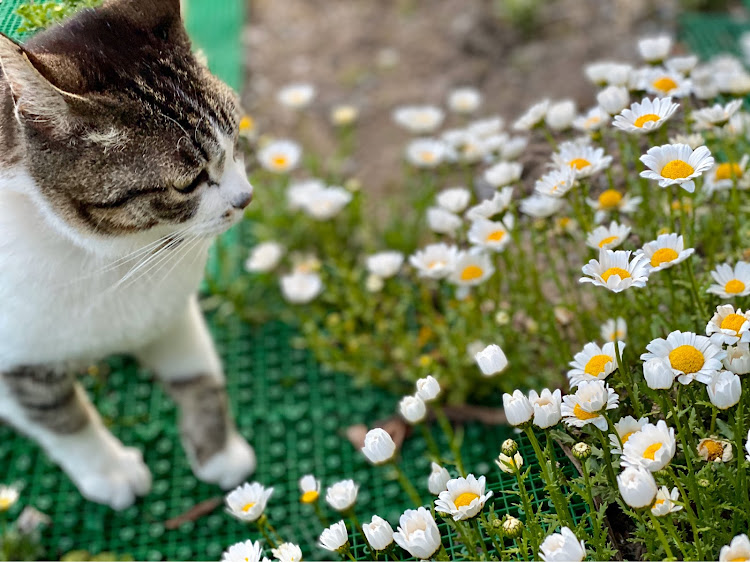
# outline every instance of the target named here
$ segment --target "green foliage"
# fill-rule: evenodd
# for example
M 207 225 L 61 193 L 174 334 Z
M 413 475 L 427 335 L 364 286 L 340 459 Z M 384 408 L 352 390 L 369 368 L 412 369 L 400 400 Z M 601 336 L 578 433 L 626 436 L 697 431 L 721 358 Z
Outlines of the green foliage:
M 70 16 L 81 9 L 94 7 L 101 4 L 102 0 L 49 0 L 38 2 L 32 1 L 18 7 L 17 14 L 22 18 L 22 22 L 18 29 L 18 33 L 31 33 L 45 29 L 57 23 Z

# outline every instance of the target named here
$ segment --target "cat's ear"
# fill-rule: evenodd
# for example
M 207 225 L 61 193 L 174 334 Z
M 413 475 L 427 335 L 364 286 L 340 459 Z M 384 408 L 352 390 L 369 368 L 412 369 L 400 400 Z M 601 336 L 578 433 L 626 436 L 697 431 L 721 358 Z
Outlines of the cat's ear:
M 52 127 L 65 129 L 70 117 L 69 98 L 76 97 L 56 87 L 43 73 L 47 71 L 40 61 L 31 53 L 5 35 L 0 34 L 0 66 L 10 89 L 15 109 L 15 117 L 23 124 L 30 124 L 37 127 Z
M 181 0 L 108 0 L 105 5 L 125 14 L 133 21 L 141 24 L 142 28 L 146 28 L 161 24 L 162 25 L 166 22 L 176 24 L 181 24 Z

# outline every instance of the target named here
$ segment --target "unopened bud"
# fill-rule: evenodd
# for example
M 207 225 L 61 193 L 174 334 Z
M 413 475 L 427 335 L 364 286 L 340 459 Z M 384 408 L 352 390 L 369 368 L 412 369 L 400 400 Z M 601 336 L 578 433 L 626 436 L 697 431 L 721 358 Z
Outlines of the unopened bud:
M 518 446 L 516 442 L 512 439 L 507 439 L 502 443 L 501 450 L 503 454 L 509 457 L 513 457 L 518 451 Z
M 587 443 L 583 442 L 577 442 L 572 448 L 572 453 L 575 458 L 582 461 L 586 460 L 590 457 L 592 452 L 590 447 Z

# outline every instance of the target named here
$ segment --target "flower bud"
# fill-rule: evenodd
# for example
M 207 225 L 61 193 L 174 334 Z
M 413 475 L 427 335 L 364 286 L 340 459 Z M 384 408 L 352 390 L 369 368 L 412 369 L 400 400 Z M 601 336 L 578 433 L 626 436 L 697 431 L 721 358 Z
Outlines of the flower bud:
M 572 451 L 573 456 L 577 459 L 583 461 L 589 458 L 592 452 L 590 447 L 587 443 L 583 442 L 578 442 L 573 446 Z
M 512 539 L 517 538 L 522 535 L 523 529 L 523 523 L 518 519 L 508 514 L 502 524 L 502 528 L 504 533 L 507 537 Z
M 506 439 L 502 444 L 501 449 L 502 453 L 507 456 L 511 457 L 515 455 L 518 451 L 518 445 L 515 440 L 511 439 Z

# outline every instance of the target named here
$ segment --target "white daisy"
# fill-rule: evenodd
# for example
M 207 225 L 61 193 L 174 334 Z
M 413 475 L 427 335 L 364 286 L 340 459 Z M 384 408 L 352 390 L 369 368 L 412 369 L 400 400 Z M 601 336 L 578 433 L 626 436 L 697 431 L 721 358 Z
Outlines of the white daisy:
M 444 113 L 440 108 L 429 105 L 421 106 L 405 106 L 397 108 L 393 114 L 394 121 L 400 126 L 413 133 L 421 134 L 430 133 L 439 128 L 443 121 L 444 117 Z
M 280 262 L 284 254 L 284 247 L 276 241 L 267 241 L 256 245 L 252 249 L 245 263 L 245 269 L 249 272 L 261 273 L 273 270 Z
M 263 552 L 262 546 L 259 541 L 246 540 L 246 541 L 234 544 L 225 551 L 222 556 L 221 562 L 260 562 Z
M 706 330 L 706 334 L 715 345 L 721 346 L 724 344 L 733 345 L 739 342 L 745 343 L 750 342 L 750 311 L 743 312 L 741 308 L 736 310 L 732 304 L 718 305 L 715 313 L 707 324 Z
M 599 226 L 589 233 L 586 239 L 586 244 L 591 248 L 596 250 L 607 249 L 614 249 L 625 241 L 630 234 L 631 227 L 612 221 L 609 226 Z
M 308 106 L 315 96 L 315 90 L 314 86 L 308 83 L 294 83 L 286 86 L 280 89 L 277 94 L 277 100 L 284 106 L 295 109 L 301 109 Z
M 601 380 L 580 382 L 575 393 L 564 396 L 561 411 L 564 422 L 568 425 L 576 427 L 581 427 L 591 423 L 604 432 L 607 428 L 607 421 L 603 414 L 607 410 L 617 408 L 619 395 Z
M 689 96 L 692 89 L 691 81 L 679 73 L 670 71 L 663 69 L 654 69 L 644 73 L 641 78 L 640 89 L 645 90 L 649 93 L 662 97 L 669 96 L 677 98 Z
M 570 99 L 565 99 L 551 104 L 548 108 L 545 117 L 545 122 L 550 129 L 557 131 L 565 130 L 571 126 L 576 116 L 577 112 L 576 103 Z
M 551 197 L 562 197 L 576 185 L 576 170 L 568 165 L 564 167 L 552 170 L 544 175 L 536 181 L 534 187 L 535 191 L 541 195 Z
M 621 86 L 609 86 L 601 90 L 597 95 L 597 101 L 602 110 L 609 115 L 613 116 L 618 114 L 627 107 L 630 102 L 630 95 L 628 89 Z
M 229 513 L 235 517 L 243 521 L 254 522 L 263 514 L 268 500 L 274 491 L 272 487 L 266 488 L 257 482 L 251 483 L 246 483 L 236 488 L 227 495 L 225 499 Z
M 488 255 L 482 252 L 469 251 L 460 253 L 455 262 L 454 270 L 450 276 L 449 280 L 454 284 L 465 287 L 479 285 L 489 278 L 494 272 L 494 267 Z
M 325 500 L 335 510 L 341 512 L 346 512 L 354 506 L 357 498 L 359 486 L 351 479 L 347 479 L 336 483 L 327 488 Z
M 528 145 L 529 141 L 528 137 L 522 136 L 509 137 L 500 147 L 499 152 L 500 158 L 507 161 L 518 158 L 524 152 Z
M 596 85 L 603 86 L 623 86 L 628 84 L 633 69 L 632 65 L 618 62 L 606 61 L 601 61 L 588 64 L 584 67 L 584 72 L 587 78 Z
M 350 125 L 355 122 L 359 115 L 359 111 L 357 107 L 352 105 L 344 104 L 343 105 L 339 105 L 332 108 L 329 116 L 332 124 L 336 126 L 343 127 Z
M 726 351 L 727 355 L 723 360 L 723 364 L 726 369 L 738 375 L 742 375 L 750 373 L 750 344 L 744 343 L 738 343 L 737 345 L 727 347 Z
M 500 133 L 504 125 L 503 119 L 500 116 L 494 115 L 493 116 L 480 119 L 471 122 L 466 129 L 468 132 L 481 138 L 486 138 L 496 134 Z
M 454 271 L 459 252 L 458 247 L 442 243 L 438 243 L 429 245 L 410 256 L 409 261 L 411 265 L 417 269 L 420 277 L 425 277 L 435 279 L 441 279 L 446 277 Z
M 577 386 L 581 383 L 596 380 L 605 380 L 617 367 L 615 342 L 607 342 L 601 347 L 592 342 L 585 344 L 582 351 L 575 354 L 574 359 L 568 364 L 572 367 L 567 374 L 571 387 Z M 625 343 L 620 341 L 617 345 L 621 356 L 625 346 Z
M 715 282 L 707 290 L 708 293 L 715 294 L 725 299 L 745 296 L 750 294 L 750 263 L 740 261 L 733 267 L 726 263 L 717 265 L 711 274 Z
M 461 217 L 440 207 L 431 207 L 427 209 L 426 215 L 429 227 L 432 231 L 440 234 L 453 235 L 463 224 Z
M 376 275 L 382 279 L 387 279 L 394 276 L 399 272 L 404 260 L 404 256 L 401 252 L 395 251 L 384 251 L 368 256 L 366 260 L 366 267 L 369 272 Z
M 746 189 L 750 188 L 750 177 L 746 176 L 745 174 L 750 155 L 744 154 L 739 163 L 733 162 L 715 163 L 713 167 L 705 174 L 705 185 L 706 191 L 710 194 L 717 191 L 721 191 L 731 189 L 736 182 L 739 189 Z
M 18 500 L 20 496 L 18 488 L 14 486 L 0 485 L 0 513 L 8 511 Z
M 613 424 L 615 430 L 617 434 L 609 434 L 609 438 L 612 454 L 622 455 L 622 447 L 629 441 L 630 437 L 640 431 L 649 421 L 647 417 L 643 417 L 637 420 L 631 416 L 626 416 Z
M 641 466 L 652 472 L 663 469 L 672 459 L 676 451 L 676 443 L 674 433 L 674 428 L 669 428 L 664 420 L 659 420 L 655 425 L 649 423 L 644 425 L 641 430 L 635 433 L 623 445 L 623 452 L 621 463 L 622 467 L 635 466 Z
M 637 252 L 643 254 L 646 258 L 651 268 L 651 272 L 654 272 L 669 268 L 680 263 L 685 260 L 695 252 L 694 248 L 684 249 L 684 243 L 683 236 L 672 233 L 659 235 L 656 240 L 644 244 L 643 248 Z
M 644 287 L 648 279 L 648 265 L 643 255 L 635 255 L 631 261 L 631 251 L 623 251 L 601 250 L 598 259 L 593 259 L 583 266 L 582 271 L 587 277 L 580 278 L 579 283 L 591 283 L 595 285 L 604 287 L 614 292 L 620 292 L 630 287 Z
M 641 361 L 657 358 L 668 360 L 672 371 L 682 384 L 688 384 L 694 380 L 707 384 L 711 379 L 711 375 L 722 368 L 722 360 L 727 355 L 722 349 L 712 343 L 708 337 L 689 332 L 672 331 L 666 339 L 660 338 L 651 341 L 645 348 L 649 351 L 641 355 Z
M 339 186 L 331 186 L 315 190 L 310 197 L 303 201 L 301 207 L 305 214 L 318 221 L 327 221 L 338 215 L 351 201 L 353 197 L 351 192 L 344 188 Z
M 319 179 L 305 179 L 307 180 L 297 181 L 290 184 L 286 192 L 286 196 L 288 208 L 293 211 L 301 209 L 314 199 L 319 191 L 325 190 L 326 186 L 325 182 Z
M 700 457 L 707 462 L 724 463 L 729 462 L 734 458 L 732 444 L 728 441 L 714 437 L 708 437 L 700 440 L 697 446 L 697 451 Z
M 447 104 L 451 111 L 461 114 L 470 114 L 475 112 L 481 104 L 482 100 L 482 95 L 477 89 L 469 87 L 463 87 L 451 91 L 448 96 Z
M 484 171 L 483 178 L 488 184 L 494 188 L 499 188 L 505 186 L 518 180 L 521 176 L 523 168 L 522 164 L 515 162 L 504 162 L 500 161 Z
M 667 34 L 662 34 L 657 36 L 641 38 L 638 42 L 638 50 L 641 57 L 645 62 L 654 63 L 660 62 L 668 56 L 672 46 L 672 37 Z
M 315 478 L 314 475 L 309 474 L 301 477 L 299 481 L 299 487 L 301 492 L 300 501 L 302 503 L 313 503 L 317 501 L 319 497 L 321 484 L 320 481 Z
M 443 162 L 447 155 L 447 145 L 443 142 L 439 140 L 431 138 L 419 138 L 411 141 L 407 146 L 406 151 L 406 158 L 409 163 L 417 167 L 424 168 L 433 168 L 438 166 Z
M 273 556 L 280 562 L 302 562 L 302 554 L 301 549 L 298 545 L 288 542 L 277 545 L 279 546 L 272 549 Z
M 321 277 L 316 272 L 296 272 L 281 277 L 280 282 L 281 291 L 284 299 L 293 304 L 307 304 L 321 294 L 324 288 Z
M 652 514 L 658 517 L 682 510 L 683 506 L 674 503 L 679 500 L 679 492 L 677 487 L 674 487 L 670 492 L 667 486 L 662 486 L 657 493 L 651 509 Z
M 695 122 L 697 130 L 710 129 L 716 126 L 724 126 L 738 110 L 742 106 L 743 100 L 737 99 L 729 102 L 725 105 L 715 104 L 712 106 L 693 111 L 690 116 Z
M 630 214 L 636 211 L 643 198 L 637 196 L 633 197 L 626 193 L 624 194 L 615 189 L 606 189 L 595 199 L 587 199 L 587 204 L 595 210 L 595 214 L 594 219 L 596 223 L 602 222 L 610 213 L 615 212 L 622 214 Z
M 552 154 L 552 159 L 555 166 L 561 168 L 566 166 L 576 171 L 577 178 L 583 178 L 591 176 L 609 167 L 612 161 L 612 156 L 604 156 L 604 149 L 593 146 L 587 142 L 575 141 L 567 141 L 560 144 L 556 153 Z
M 471 243 L 475 245 L 489 250 L 498 251 L 503 251 L 510 241 L 511 236 L 503 222 L 495 222 L 484 219 L 480 219 L 472 223 L 468 233 L 468 238 Z
M 436 199 L 439 206 L 452 213 L 460 213 L 466 209 L 471 199 L 471 192 L 467 189 L 463 187 L 452 187 L 444 190 L 437 194 Z
M 272 141 L 259 150 L 257 157 L 258 161 L 264 169 L 274 173 L 285 173 L 290 171 L 298 165 L 301 155 L 301 150 L 300 145 L 293 141 L 285 139 Z
M 466 213 L 466 218 L 472 221 L 477 220 L 481 218 L 490 219 L 508 209 L 513 195 L 513 187 L 503 187 L 500 191 L 496 191 L 491 198 L 482 201 L 469 209 Z
M 550 99 L 545 99 L 533 105 L 521 116 L 513 123 L 513 129 L 519 131 L 528 131 L 539 125 L 544 119 L 547 113 L 550 103 Z
M 658 98 L 653 99 L 645 98 L 640 102 L 636 102 L 614 117 L 613 126 L 630 133 L 648 133 L 661 127 L 675 112 L 680 105 L 672 102 L 672 97 L 667 97 L 662 99 Z
M 560 211 L 564 205 L 564 200 L 558 198 L 545 196 L 538 194 L 534 194 L 520 201 L 519 211 L 534 218 L 547 218 Z
M 450 514 L 455 521 L 465 520 L 477 516 L 493 493 L 491 490 L 485 494 L 485 477 L 481 476 L 477 479 L 472 473 L 465 478 L 461 477 L 447 481 L 447 490 L 440 492 L 439 496 L 435 501 L 435 508 L 438 512 Z
M 687 145 L 681 144 L 673 145 L 669 144 L 650 148 L 640 159 L 649 169 L 640 173 L 641 177 L 658 180 L 661 187 L 666 187 L 672 185 L 678 185 L 692 194 L 695 189 L 694 179 L 713 166 L 714 160 L 708 148 L 703 146 L 693 150 Z
M 750 560 L 750 539 L 747 534 L 739 534 L 733 538 L 729 545 L 722 546 L 719 555 L 719 562 L 746 561 Z
M 572 123 L 574 128 L 586 132 L 591 132 L 599 130 L 606 125 L 609 117 L 608 113 L 598 106 L 596 106 L 588 110 L 584 115 L 576 117 Z
M 687 56 L 672 57 L 663 62 L 667 69 L 673 72 L 677 72 L 683 75 L 688 76 L 699 62 L 699 58 L 694 55 L 685 55 Z

